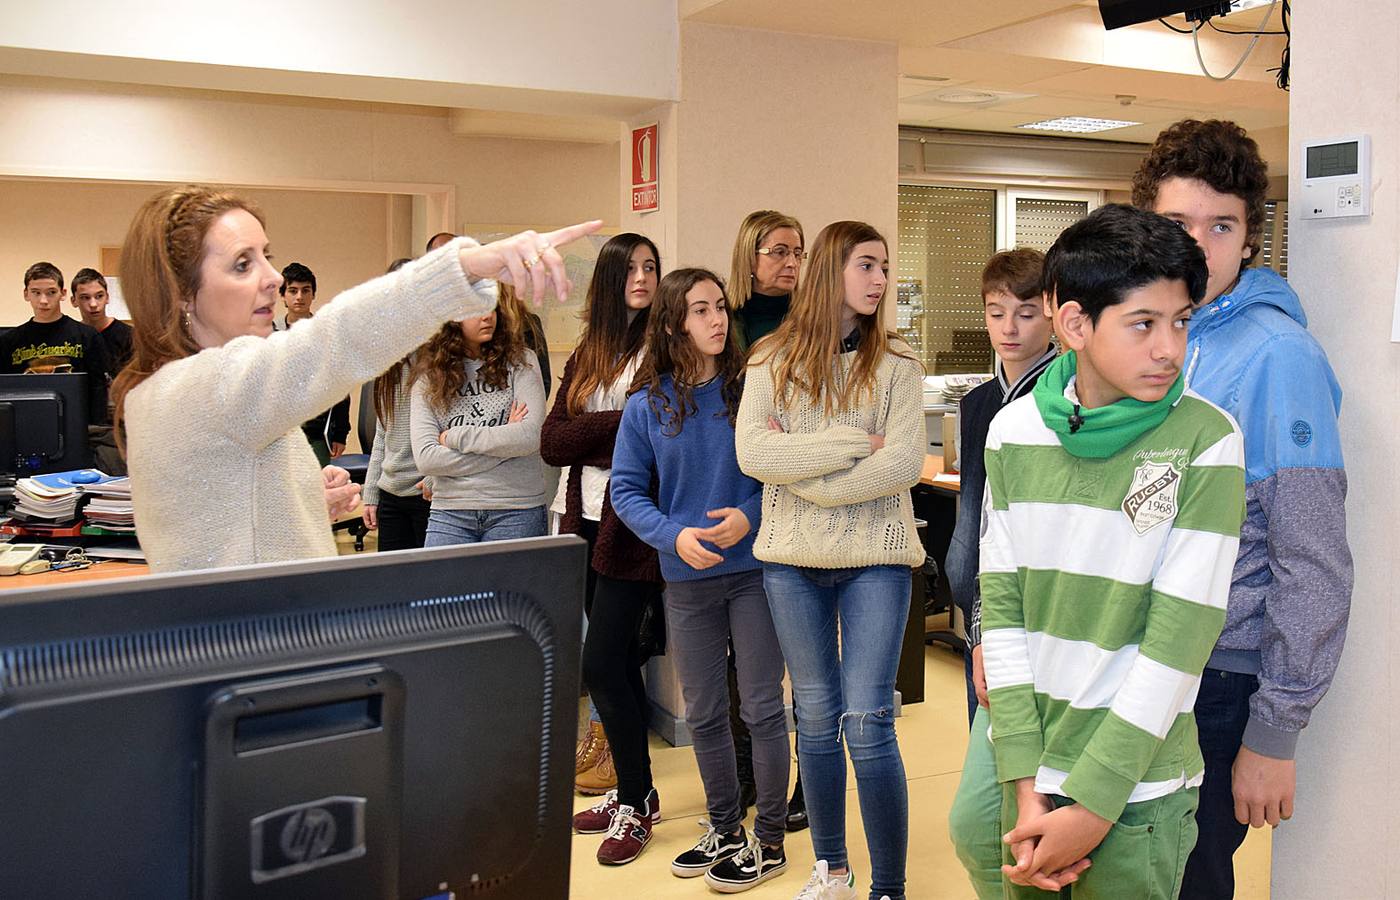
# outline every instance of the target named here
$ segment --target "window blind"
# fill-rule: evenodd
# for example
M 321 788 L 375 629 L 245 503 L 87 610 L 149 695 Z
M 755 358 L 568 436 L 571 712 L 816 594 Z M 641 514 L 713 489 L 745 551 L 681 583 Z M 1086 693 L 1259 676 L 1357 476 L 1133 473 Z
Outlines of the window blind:
M 992 356 L 985 330 L 980 285 L 981 270 L 996 248 L 996 212 L 997 194 L 995 190 L 917 185 L 899 186 L 897 284 L 898 288 L 897 329 L 923 362 L 927 373 L 937 374 L 990 371 Z

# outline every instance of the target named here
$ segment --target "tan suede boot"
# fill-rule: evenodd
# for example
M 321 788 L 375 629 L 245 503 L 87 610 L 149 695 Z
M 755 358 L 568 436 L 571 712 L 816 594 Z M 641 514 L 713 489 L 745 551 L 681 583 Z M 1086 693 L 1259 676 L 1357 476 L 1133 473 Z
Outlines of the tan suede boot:
M 576 748 L 576 776 L 596 766 L 598 757 L 602 747 L 606 745 L 606 739 L 600 722 L 593 721 L 589 723 L 589 730 L 579 741 Z
M 600 730 L 598 738 L 599 750 L 596 763 L 593 767 L 576 776 L 575 788 L 578 793 L 585 795 L 601 795 L 617 786 L 617 777 L 610 748 Z

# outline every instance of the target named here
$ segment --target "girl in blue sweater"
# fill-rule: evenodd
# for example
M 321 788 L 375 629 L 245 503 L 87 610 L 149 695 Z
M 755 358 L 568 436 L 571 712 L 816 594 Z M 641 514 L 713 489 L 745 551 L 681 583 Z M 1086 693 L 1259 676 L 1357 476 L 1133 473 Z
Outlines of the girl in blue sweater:
M 718 276 L 704 269 L 681 269 L 666 276 L 660 284 L 649 325 L 647 352 L 623 414 L 613 456 L 611 504 L 624 524 L 659 552 L 672 656 L 680 679 L 709 814 L 707 832 L 695 847 L 677 856 L 671 869 L 679 878 L 704 875 L 709 886 L 726 894 L 746 890 L 782 873 L 787 866 L 783 846 L 790 761 L 781 685 L 784 663 L 767 603 L 760 564 L 751 550 L 759 521 L 762 485 L 739 471 L 735 450 L 734 422 L 742 391 L 743 355 L 734 341 L 731 312 Z M 758 798 L 753 840 L 744 831 L 728 706 L 727 644 L 733 638 L 743 719 L 751 731 Z

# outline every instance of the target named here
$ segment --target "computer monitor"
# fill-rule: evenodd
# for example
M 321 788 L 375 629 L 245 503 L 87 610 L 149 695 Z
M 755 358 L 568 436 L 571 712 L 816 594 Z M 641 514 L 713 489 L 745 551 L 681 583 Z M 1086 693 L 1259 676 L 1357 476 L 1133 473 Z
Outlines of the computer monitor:
M 409 900 L 477 897 L 552 900 L 567 897 L 585 544 L 574 536 L 536 539 L 116 580 L 0 594 L 0 894 L 30 899 L 78 897 L 220 900 Z
M 0 474 L 18 477 L 84 468 L 92 464 L 87 438 L 88 406 L 87 374 L 0 374 Z

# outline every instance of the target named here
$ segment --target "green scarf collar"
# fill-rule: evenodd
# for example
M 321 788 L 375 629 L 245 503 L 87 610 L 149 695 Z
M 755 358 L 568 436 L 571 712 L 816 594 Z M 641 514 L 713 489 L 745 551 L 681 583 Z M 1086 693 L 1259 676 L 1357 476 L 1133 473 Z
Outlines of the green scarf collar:
M 1077 355 L 1071 351 L 1062 355 L 1043 372 L 1033 390 L 1033 396 L 1044 424 L 1057 434 L 1064 449 L 1072 455 L 1083 458 L 1100 459 L 1111 457 L 1165 420 L 1184 392 L 1184 376 L 1179 376 L 1163 399 L 1151 403 L 1129 398 L 1096 409 L 1084 409 L 1071 402 L 1064 394 L 1077 369 Z

